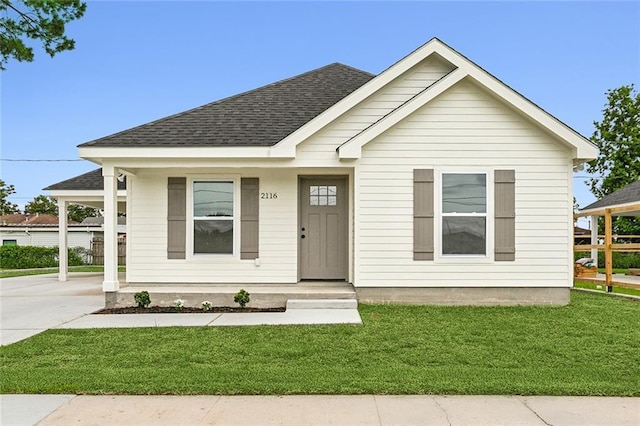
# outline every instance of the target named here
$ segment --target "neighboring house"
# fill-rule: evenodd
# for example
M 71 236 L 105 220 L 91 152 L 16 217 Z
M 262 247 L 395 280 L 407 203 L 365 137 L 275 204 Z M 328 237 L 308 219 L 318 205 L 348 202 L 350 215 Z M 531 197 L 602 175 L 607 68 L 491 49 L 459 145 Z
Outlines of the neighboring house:
M 126 279 L 129 285 L 146 284 L 274 284 L 337 280 L 352 283 L 360 301 L 421 303 L 486 304 L 568 303 L 573 271 L 572 237 L 572 167 L 597 157 L 597 149 L 588 140 L 437 39 L 433 39 L 376 76 L 338 63 L 80 145 L 79 156 L 102 165 L 102 173 L 93 171 L 94 187 L 104 183 L 105 241 L 105 274 L 103 288 L 109 294 L 119 290 L 115 257 L 117 204 L 123 195 L 117 186 L 119 177 L 127 175 L 126 199 L 128 252 Z M 72 198 L 73 190 L 62 183 L 50 187 L 51 195 Z
M 59 236 L 58 227 L 59 221 L 57 216 L 46 214 L 37 214 L 30 216 L 19 214 L 8 215 L 0 216 L 0 239 L 2 245 L 38 246 L 49 247 L 57 246 L 59 243 Z M 91 242 L 97 233 L 102 234 L 102 225 L 79 224 L 78 222 L 68 221 L 68 247 L 82 247 L 88 250 L 91 248 Z

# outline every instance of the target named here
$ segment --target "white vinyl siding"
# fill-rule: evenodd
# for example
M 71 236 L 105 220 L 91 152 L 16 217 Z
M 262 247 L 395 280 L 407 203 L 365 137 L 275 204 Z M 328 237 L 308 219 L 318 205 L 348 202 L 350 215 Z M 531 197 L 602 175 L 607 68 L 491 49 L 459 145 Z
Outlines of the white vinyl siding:
M 194 169 L 146 170 L 138 173 L 130 187 L 129 242 L 128 282 L 136 283 L 297 283 L 297 171 L 289 169 L 242 169 L 242 174 L 238 176 L 238 169 L 226 169 L 217 167 L 210 169 L 200 168 L 196 171 L 198 176 L 209 174 L 260 178 L 260 191 L 276 193 L 278 198 L 260 200 L 260 221 L 259 236 L 260 246 L 259 265 L 253 260 L 242 260 L 237 256 L 189 256 L 185 259 L 167 259 L 167 191 L 166 184 L 168 176 L 185 176 L 194 173 Z M 237 232 L 241 232 L 239 221 L 235 221 L 238 225 Z
M 359 195 L 357 211 L 357 286 L 382 286 L 417 287 L 461 286 L 566 287 L 571 285 L 570 254 L 568 247 L 571 218 L 571 163 L 569 150 L 512 110 L 470 82 L 464 80 L 363 147 L 362 157 L 357 163 L 356 172 Z M 435 261 L 413 261 L 413 169 L 433 168 L 437 175 L 451 171 L 472 172 L 479 170 L 514 169 L 516 174 L 516 259 L 512 262 L 498 262 L 470 258 L 464 262 L 436 256 Z M 436 229 L 436 253 L 440 251 L 440 243 Z M 487 177 L 488 191 L 492 183 L 492 177 Z M 487 233 L 490 245 L 494 235 Z
M 336 148 L 347 140 L 377 121 L 441 78 L 452 70 L 453 66 L 447 62 L 436 57 L 431 57 L 418 64 L 375 94 L 365 100 L 332 123 L 313 137 L 299 145 L 297 149 L 297 163 L 316 165 L 320 161 L 332 160 L 337 159 Z

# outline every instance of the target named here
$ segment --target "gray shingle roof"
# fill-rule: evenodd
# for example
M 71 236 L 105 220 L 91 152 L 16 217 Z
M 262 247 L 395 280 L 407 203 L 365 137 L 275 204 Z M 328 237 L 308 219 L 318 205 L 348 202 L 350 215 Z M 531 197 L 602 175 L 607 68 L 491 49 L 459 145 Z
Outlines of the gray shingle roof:
M 89 172 L 51 185 L 42 190 L 103 190 L 104 186 L 104 181 L 102 175 L 102 168 L 97 169 Z M 118 181 L 118 190 L 126 190 L 126 177 L 124 182 Z
M 137 147 L 272 146 L 373 78 L 372 74 L 336 63 L 309 72 L 164 118 L 80 145 L 82 147 Z
M 580 210 L 588 210 L 600 208 L 604 208 L 616 205 L 633 203 L 637 202 L 640 203 L 640 179 L 614 192 L 591 204 Z

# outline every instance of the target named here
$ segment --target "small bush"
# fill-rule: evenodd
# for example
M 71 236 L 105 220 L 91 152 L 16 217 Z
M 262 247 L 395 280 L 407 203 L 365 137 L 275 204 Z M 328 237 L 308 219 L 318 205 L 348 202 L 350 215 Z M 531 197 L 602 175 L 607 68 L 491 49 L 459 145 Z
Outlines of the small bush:
M 90 264 L 91 260 L 92 254 L 91 250 L 84 247 L 83 247 L 78 246 L 71 249 L 83 263 L 87 265 Z
M 136 292 L 134 296 L 134 299 L 138 307 L 140 307 L 145 308 L 149 306 L 151 302 L 150 297 L 148 291 L 139 291 L 141 292 Z
M 174 306 L 176 310 L 180 311 L 183 309 L 184 305 L 184 300 L 180 299 L 176 299 L 174 302 Z
M 247 305 L 246 304 L 250 302 L 250 295 L 246 290 L 242 289 L 237 293 L 235 294 L 234 298 L 234 302 L 238 303 L 242 309 L 243 308 Z
M 25 269 L 54 267 L 58 267 L 58 247 L 20 246 L 0 246 L 0 268 L 5 269 Z M 79 266 L 85 264 L 77 252 L 70 248 L 68 251 L 68 262 L 69 266 Z

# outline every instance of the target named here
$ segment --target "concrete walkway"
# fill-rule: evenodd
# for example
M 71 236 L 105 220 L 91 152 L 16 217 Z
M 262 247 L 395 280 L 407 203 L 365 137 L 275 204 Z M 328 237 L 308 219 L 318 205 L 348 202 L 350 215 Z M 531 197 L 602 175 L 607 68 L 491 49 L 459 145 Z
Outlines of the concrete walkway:
M 102 315 L 86 315 L 56 326 L 55 328 L 70 329 L 103 328 L 157 327 L 194 326 L 237 326 L 270 325 L 357 324 L 361 324 L 362 322 L 357 309 L 289 309 L 285 312 L 277 313 L 219 313 L 205 314 L 201 313 L 189 314 L 124 314 Z
M 362 324 L 355 300 L 337 300 L 313 306 L 308 305 L 315 301 L 305 300 L 281 313 L 166 314 L 137 314 L 91 315 L 89 314 L 104 307 L 104 294 L 102 290 L 102 273 L 74 273 L 69 275 L 69 282 L 57 282 L 57 274 L 49 274 L 0 279 L 1 322 L 0 327 L 0 345 L 8 345 L 27 338 L 51 328 L 112 328 L 135 327 L 204 326 L 284 325 L 293 324 Z
M 67 282 L 57 282 L 57 274 L 37 275 L 0 279 L 0 305 L 1 309 L 0 326 L 0 345 L 7 345 L 22 340 L 80 317 L 104 307 L 104 294 L 102 290 L 102 274 L 90 273 L 72 273 Z
M 2 395 L 2 425 L 138 425 L 392 425 L 506 425 L 559 426 L 580 425 L 637 426 L 640 422 L 640 398 L 582 397 L 457 396 L 385 396 L 375 395 L 347 396 L 84 396 L 62 395 Z

